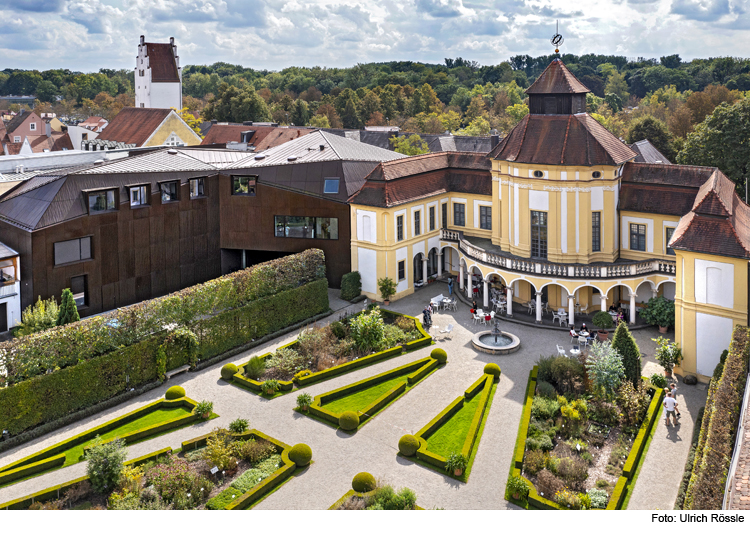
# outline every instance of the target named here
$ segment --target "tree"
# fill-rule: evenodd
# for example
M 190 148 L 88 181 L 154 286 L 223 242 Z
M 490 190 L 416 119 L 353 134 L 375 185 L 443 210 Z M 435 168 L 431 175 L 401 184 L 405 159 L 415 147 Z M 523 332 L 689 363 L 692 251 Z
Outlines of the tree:
M 439 118 L 445 130 L 452 132 L 456 131 L 460 127 L 461 117 L 457 112 L 452 110 L 448 110 L 448 111 L 440 115 Z
M 629 330 L 626 323 L 621 322 L 616 329 L 610 346 L 621 354 L 624 370 L 625 378 L 637 387 L 641 379 L 642 366 L 640 356 L 641 356 L 639 348 L 635 340 Z
M 355 101 L 350 97 L 346 102 L 343 112 L 341 116 L 342 121 L 345 128 L 352 128 L 356 129 L 360 127 L 360 123 L 356 108 Z
M 112 492 L 115 488 L 119 484 L 127 454 L 123 440 L 119 438 L 104 444 L 99 436 L 97 436 L 93 445 L 87 452 L 87 472 L 92 487 L 97 493 L 106 494 Z
M 677 162 L 684 164 L 711 166 L 717 167 L 736 183 L 738 192 L 744 191 L 744 183 L 750 173 L 750 99 L 746 98 L 732 105 L 720 104 L 706 120 L 695 126 L 695 130 L 688 134 L 683 148 L 677 156 Z
M 622 358 L 617 350 L 610 346 L 604 345 L 598 342 L 594 342 L 590 345 L 588 356 L 586 360 L 586 370 L 596 390 L 603 394 L 606 398 L 610 399 L 614 394 L 615 390 L 619 387 L 625 374 Z
M 203 138 L 200 128 L 201 122 L 201 118 L 195 118 L 193 114 L 189 112 L 187 107 L 178 110 L 172 107 L 191 129 L 199 136 Z
M 614 72 L 609 75 L 604 91 L 606 96 L 606 94 L 611 93 L 617 95 L 623 103 L 627 101 L 629 97 L 628 88 L 624 75 L 619 73 Z
M 395 152 L 411 156 L 429 153 L 429 148 L 426 142 L 417 134 L 413 134 L 407 138 L 406 136 L 399 137 L 395 136 L 391 137 L 390 141 L 393 146 Z
M 328 103 L 325 103 L 320 106 L 316 112 L 316 116 L 325 116 L 329 122 L 327 127 L 336 128 L 341 128 L 343 125 L 341 119 L 334 106 Z M 323 125 L 315 125 L 319 127 L 323 127 Z
M 485 136 L 489 134 L 490 130 L 490 126 L 489 122 L 485 119 L 483 117 L 479 116 L 472 121 L 466 128 L 459 131 L 458 134 L 468 136 Z
M 80 318 L 71 289 L 67 288 L 62 291 L 61 299 L 61 303 L 58 311 L 56 325 L 60 326 L 79 321 Z
M 465 115 L 465 119 L 470 123 L 476 119 L 476 118 L 486 114 L 487 110 L 484 99 L 480 96 L 476 96 L 472 98 Z
M 57 87 L 51 82 L 46 80 L 42 80 L 39 84 L 36 89 L 36 98 L 43 102 L 54 102 L 59 92 Z
M 620 112 L 623 108 L 623 104 L 622 100 L 619 95 L 612 93 L 606 93 L 604 100 L 614 113 Z
M 312 127 L 323 128 L 330 128 L 331 126 L 327 116 L 323 115 L 313 115 L 308 124 Z
M 671 161 L 675 158 L 672 143 L 672 137 L 664 123 L 652 116 L 643 116 L 633 121 L 628 130 L 626 140 L 629 144 L 646 139 L 650 142 L 666 157 Z
M 295 101 L 292 111 L 291 116 L 292 124 L 299 126 L 303 126 L 307 125 L 310 118 L 309 108 L 307 102 L 301 99 Z
M 529 113 L 529 109 L 527 105 L 523 104 L 516 104 L 506 108 L 505 112 L 510 116 L 515 125 L 519 122 Z
M 203 114 L 206 119 L 215 119 L 223 122 L 268 121 L 271 115 L 266 103 L 256 92 L 252 86 L 247 86 L 241 89 L 223 82 L 217 90 L 216 96 L 210 100 L 204 109 Z
M 56 323 L 58 315 L 58 306 L 54 296 L 44 302 L 40 296 L 35 304 L 28 307 L 22 312 L 22 322 L 18 325 L 17 332 L 18 336 L 23 336 L 42 331 L 54 327 Z

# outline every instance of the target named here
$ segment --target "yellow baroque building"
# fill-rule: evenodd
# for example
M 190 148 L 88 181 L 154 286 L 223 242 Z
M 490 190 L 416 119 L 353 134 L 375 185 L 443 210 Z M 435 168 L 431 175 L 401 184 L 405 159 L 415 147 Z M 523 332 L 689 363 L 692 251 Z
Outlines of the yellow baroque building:
M 729 343 L 734 324 L 748 324 L 748 260 L 750 256 L 750 214 L 747 206 L 734 194 L 734 184 L 715 168 L 673 165 L 665 162 L 635 162 L 643 159 L 585 112 L 587 90 L 559 60 L 553 61 L 528 90 L 530 112 L 488 155 L 454 152 L 428 154 L 382 163 L 368 175 L 362 187 L 350 199 L 352 230 L 352 269 L 361 272 L 363 293 L 379 301 L 378 279 L 390 276 L 398 286 L 394 300 L 411 293 L 428 279 L 454 275 L 457 290 L 489 308 L 490 287 L 500 288 L 508 299 L 506 317 L 523 308 L 541 322 L 544 315 L 558 323 L 575 325 L 577 314 L 622 307 L 629 323 L 635 323 L 637 311 L 653 297 L 662 296 L 676 300 L 675 338 L 683 348 L 682 371 L 707 379 Z

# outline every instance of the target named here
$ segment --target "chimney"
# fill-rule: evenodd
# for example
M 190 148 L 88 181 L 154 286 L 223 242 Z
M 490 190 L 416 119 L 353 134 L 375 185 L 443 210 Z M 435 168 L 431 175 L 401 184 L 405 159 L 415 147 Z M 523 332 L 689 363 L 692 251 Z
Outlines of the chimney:
M 492 135 L 490 136 L 491 148 L 492 148 L 496 147 L 500 142 L 500 136 L 498 135 Z
M 145 44 L 145 37 L 146 36 L 142 35 L 140 37 L 140 44 L 141 46 Z
M 174 48 L 175 44 L 174 46 L 174 37 L 170 37 L 170 45 Z

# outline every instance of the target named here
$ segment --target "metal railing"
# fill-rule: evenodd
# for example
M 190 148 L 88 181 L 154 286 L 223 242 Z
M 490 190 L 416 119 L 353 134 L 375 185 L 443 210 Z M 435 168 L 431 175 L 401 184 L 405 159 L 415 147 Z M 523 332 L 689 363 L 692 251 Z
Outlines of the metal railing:
M 441 240 L 457 242 L 459 250 L 473 259 L 500 268 L 504 268 L 510 271 L 551 277 L 581 279 L 597 279 L 629 277 L 655 273 L 670 275 L 676 275 L 676 262 L 658 259 L 639 261 L 617 262 L 605 264 L 590 265 L 582 264 L 564 264 L 520 258 L 512 256 L 489 252 L 471 243 L 463 237 L 463 232 L 441 229 Z

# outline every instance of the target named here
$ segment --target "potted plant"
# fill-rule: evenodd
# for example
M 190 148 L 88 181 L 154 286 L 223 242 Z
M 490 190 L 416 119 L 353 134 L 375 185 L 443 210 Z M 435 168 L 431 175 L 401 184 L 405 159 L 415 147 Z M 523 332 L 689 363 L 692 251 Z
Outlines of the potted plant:
M 207 400 L 203 400 L 197 404 L 193 410 L 194 414 L 198 415 L 203 419 L 208 419 L 213 411 L 213 403 Z
M 396 286 L 394 281 L 389 277 L 385 277 L 378 280 L 378 287 L 385 306 L 388 306 L 390 298 L 396 293 Z
M 656 297 L 650 299 L 643 310 L 641 311 L 641 315 L 648 323 L 659 326 L 659 333 L 666 333 L 669 327 L 675 326 L 675 308 L 674 301 L 668 299 L 664 297 Z
M 682 357 L 680 346 L 675 342 L 671 342 L 662 336 L 656 339 L 651 339 L 657 343 L 655 354 L 655 357 L 658 363 L 664 368 L 665 377 L 671 377 L 674 366 L 679 365 Z
M 280 389 L 280 385 L 277 380 L 271 379 L 273 380 L 266 380 L 261 384 L 261 388 L 264 393 L 268 395 L 272 395 Z
M 667 381 L 664 375 L 658 373 L 654 373 L 650 378 L 650 381 L 653 386 L 660 389 L 663 389 L 667 387 Z
M 452 473 L 456 476 L 461 476 L 466 469 L 468 462 L 468 458 L 462 454 L 458 453 L 453 453 L 446 459 L 445 469 L 450 473 Z
M 518 500 L 522 497 L 525 498 L 529 495 L 530 489 L 527 482 L 520 476 L 511 476 L 507 482 L 507 489 L 514 499 Z
M 297 398 L 297 405 L 301 411 L 306 412 L 311 404 L 312 404 L 313 400 L 312 396 L 308 393 L 302 393 Z
M 606 311 L 599 311 L 593 316 L 592 321 L 593 325 L 599 328 L 597 334 L 600 341 L 603 342 L 608 339 L 608 329 L 614 328 L 614 324 L 611 315 Z

